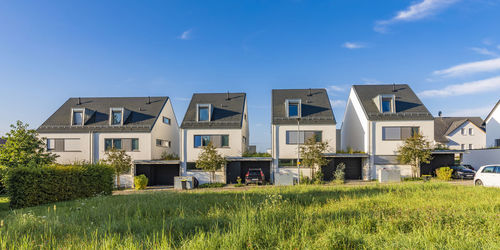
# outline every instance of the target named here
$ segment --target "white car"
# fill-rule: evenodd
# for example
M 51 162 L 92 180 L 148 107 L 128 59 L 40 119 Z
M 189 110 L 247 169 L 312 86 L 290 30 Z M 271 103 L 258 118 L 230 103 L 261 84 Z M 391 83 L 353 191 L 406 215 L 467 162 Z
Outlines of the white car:
M 477 186 L 483 186 L 500 187 L 500 164 L 496 165 L 488 165 L 480 167 L 478 171 L 476 173 L 474 179 L 474 184 Z

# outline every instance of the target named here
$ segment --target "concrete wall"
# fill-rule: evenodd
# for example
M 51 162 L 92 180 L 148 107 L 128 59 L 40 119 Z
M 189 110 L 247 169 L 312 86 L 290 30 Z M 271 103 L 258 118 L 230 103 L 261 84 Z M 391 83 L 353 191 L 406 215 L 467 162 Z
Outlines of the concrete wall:
M 485 131 L 479 128 L 472 123 L 467 121 L 450 134 L 447 138 L 450 142 L 446 145 L 451 149 L 458 150 L 462 149 L 461 144 L 465 145 L 465 149 L 469 149 L 469 144 L 473 144 L 473 149 L 481 149 L 486 147 L 486 135 Z M 462 135 L 461 131 L 463 127 L 466 131 L 466 135 Z M 469 129 L 473 129 L 473 135 L 469 135 Z
M 356 94 L 353 88 L 351 88 L 345 111 L 344 118 L 342 125 L 341 138 L 341 149 L 345 151 L 349 147 L 357 151 L 361 151 L 368 152 L 368 139 L 369 134 L 368 127 L 368 121 L 366 115 Z
M 371 169 L 371 173 L 370 173 L 372 177 L 371 179 L 373 179 L 377 178 L 377 174 L 379 170 L 383 168 L 393 170 L 400 170 L 401 176 L 402 177 L 411 177 L 412 175 L 412 170 L 410 165 L 376 165 L 372 168 Z
M 484 165 L 496 164 L 500 164 L 500 149 L 482 149 L 480 150 L 471 150 L 465 151 L 467 152 L 463 154 L 463 164 L 469 164 L 473 166 L 476 171 L 480 167 Z
M 188 170 L 190 171 L 186 171 L 186 176 L 192 176 L 196 178 L 199 182 L 199 184 L 210 183 L 210 180 L 211 172 L 204 171 L 198 170 Z M 222 183 L 226 183 L 226 179 L 225 172 L 223 171 L 216 171 L 215 174 L 215 178 L 214 182 Z
M 495 146 L 495 141 L 496 139 L 500 139 L 500 105 L 498 105 L 492 112 L 491 117 L 485 121 L 486 123 L 486 134 L 487 132 L 486 139 L 486 147 L 490 147 Z
M 170 97 L 162 110 L 157 121 L 154 126 L 151 133 L 151 159 L 160 159 L 162 154 L 166 152 L 170 154 L 174 154 L 179 155 L 180 144 L 179 137 L 179 128 L 175 114 L 171 102 Z M 167 147 L 157 146 L 156 143 L 156 139 L 166 140 L 171 142 L 171 146 Z M 163 116 L 171 119 L 170 125 L 163 123 Z

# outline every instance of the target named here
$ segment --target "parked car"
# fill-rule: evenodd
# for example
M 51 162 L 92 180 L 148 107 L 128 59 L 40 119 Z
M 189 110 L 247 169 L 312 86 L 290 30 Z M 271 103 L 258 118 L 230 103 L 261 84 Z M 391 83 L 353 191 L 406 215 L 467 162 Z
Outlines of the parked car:
M 254 183 L 258 185 L 261 184 L 263 184 L 265 180 L 265 178 L 264 174 L 261 169 L 249 169 L 245 176 L 245 184 L 247 185 L 251 183 Z
M 457 166 L 453 166 L 449 167 L 453 170 L 452 174 L 452 178 L 457 179 L 473 179 L 475 175 L 476 171 L 470 169 L 465 166 L 461 165 L 455 165 Z
M 472 166 L 473 165 L 467 164 L 462 164 L 460 165 L 468 169 L 476 171 L 475 170 Z
M 476 186 L 485 186 L 500 187 L 500 165 L 487 165 L 479 168 L 474 178 L 474 182 Z

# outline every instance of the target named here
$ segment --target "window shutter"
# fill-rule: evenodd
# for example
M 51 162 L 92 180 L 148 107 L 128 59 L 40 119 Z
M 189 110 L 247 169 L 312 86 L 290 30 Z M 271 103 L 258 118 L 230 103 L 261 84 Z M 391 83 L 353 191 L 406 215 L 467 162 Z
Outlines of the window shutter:
M 127 152 L 133 151 L 132 150 L 132 139 L 122 139 L 122 148 Z
M 63 152 L 64 150 L 64 139 L 55 139 L 55 147 L 54 152 Z
M 214 147 L 218 148 L 222 147 L 222 140 L 220 135 L 213 135 L 215 136 L 210 136 L 210 140 L 212 143 Z

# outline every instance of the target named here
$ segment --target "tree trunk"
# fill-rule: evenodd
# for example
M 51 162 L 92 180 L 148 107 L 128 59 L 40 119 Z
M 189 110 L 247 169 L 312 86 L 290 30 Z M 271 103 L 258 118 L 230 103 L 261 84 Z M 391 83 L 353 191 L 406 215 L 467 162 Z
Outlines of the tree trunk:
M 420 161 L 418 157 L 417 159 L 417 168 L 416 169 L 417 173 L 417 177 L 420 177 L 421 176 L 420 171 L 421 173 L 420 168 Z
M 116 175 L 117 189 L 120 189 L 120 176 L 121 175 L 117 174 Z
M 211 171 L 210 182 L 213 183 L 214 183 L 215 177 L 215 171 Z

